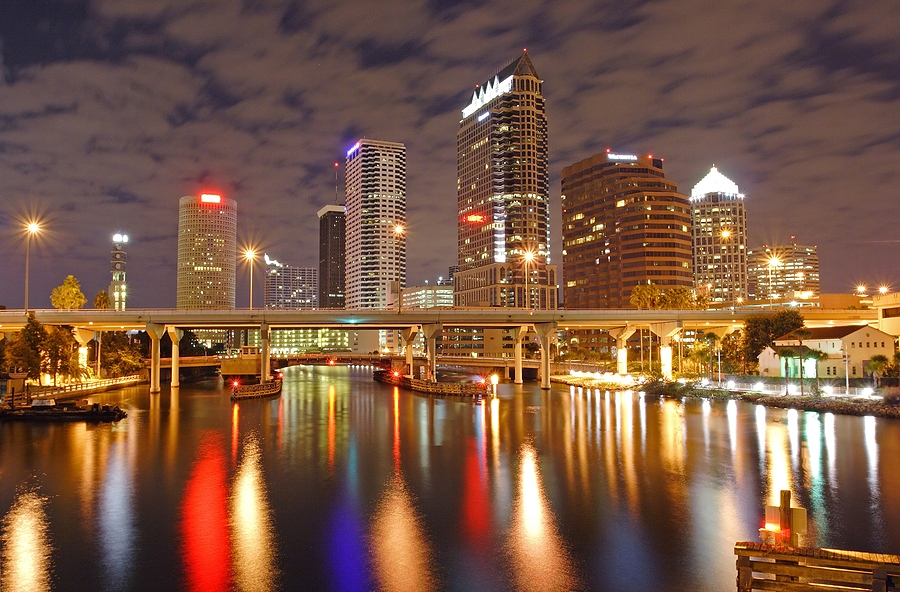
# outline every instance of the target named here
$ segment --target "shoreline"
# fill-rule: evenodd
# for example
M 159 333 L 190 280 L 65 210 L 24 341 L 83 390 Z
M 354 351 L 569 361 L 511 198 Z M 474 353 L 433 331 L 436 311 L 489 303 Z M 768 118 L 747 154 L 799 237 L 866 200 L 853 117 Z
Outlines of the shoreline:
M 652 381 L 634 384 L 630 387 L 592 378 L 571 376 L 551 376 L 551 382 L 584 388 L 607 390 L 625 390 L 644 391 L 647 395 L 676 400 L 685 398 L 701 400 L 735 400 L 758 404 L 767 407 L 824 413 L 833 413 L 845 415 L 865 416 L 869 415 L 889 419 L 900 419 L 900 406 L 890 405 L 880 398 L 851 398 L 836 396 L 817 397 L 813 396 L 783 395 L 775 396 L 756 393 L 744 393 L 722 389 L 706 389 L 696 388 L 692 383 L 658 382 Z

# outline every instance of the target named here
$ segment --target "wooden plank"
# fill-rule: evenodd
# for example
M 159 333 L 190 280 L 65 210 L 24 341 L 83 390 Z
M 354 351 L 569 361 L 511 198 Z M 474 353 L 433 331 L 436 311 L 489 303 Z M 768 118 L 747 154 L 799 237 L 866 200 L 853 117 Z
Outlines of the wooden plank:
M 865 592 L 871 588 L 863 588 L 852 586 L 835 586 L 824 584 L 820 585 L 800 582 L 794 582 L 754 579 L 752 585 L 752 590 L 779 592 Z
M 807 565 L 795 565 L 755 561 L 751 561 L 751 566 L 754 572 L 798 577 L 835 582 L 859 584 L 871 587 L 873 576 L 871 572 L 843 570 Z

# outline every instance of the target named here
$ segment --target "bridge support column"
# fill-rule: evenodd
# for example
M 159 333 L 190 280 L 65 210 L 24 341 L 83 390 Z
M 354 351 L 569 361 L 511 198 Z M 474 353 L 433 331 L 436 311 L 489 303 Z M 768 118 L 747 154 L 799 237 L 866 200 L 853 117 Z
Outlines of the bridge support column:
M 678 321 L 650 324 L 650 331 L 660 337 L 660 351 L 661 373 L 666 380 L 671 380 L 673 376 L 671 338 L 682 329 L 683 322 Z
M 180 357 L 179 346 L 180 340 L 183 336 L 184 331 L 175 327 L 176 326 L 166 325 L 166 331 L 170 337 L 172 344 L 171 367 L 171 387 L 176 388 L 180 386 L 180 378 L 179 374 L 180 366 Z
M 260 384 L 266 383 L 269 379 L 270 357 L 270 329 L 268 323 L 261 323 L 260 328 L 261 349 L 260 356 Z
M 534 326 L 540 343 L 541 351 L 540 376 L 541 378 L 541 389 L 546 390 L 550 389 L 550 365 L 551 347 L 554 336 L 557 330 L 557 323 L 551 322 L 549 323 L 536 323 Z
M 425 324 L 421 326 L 426 342 L 426 353 L 428 364 L 427 379 L 433 382 L 437 382 L 436 371 L 436 359 L 437 355 L 436 346 L 436 338 L 442 331 L 442 324 L 438 323 L 432 324 Z
M 636 329 L 627 325 L 623 328 L 611 329 L 609 332 L 610 336 L 616 339 L 617 357 L 617 373 L 623 376 L 628 374 L 628 363 L 627 340 L 635 333 Z
M 408 376 L 413 376 L 414 366 L 413 349 L 412 345 L 418 333 L 418 326 L 410 327 L 401 331 L 401 335 L 404 341 L 407 372 Z
M 165 332 L 165 326 L 152 323 L 146 323 L 146 329 L 147 333 L 151 340 L 151 358 L 150 381 L 150 393 L 160 393 L 160 340 Z
M 519 326 L 515 336 L 514 351 L 514 358 L 515 366 L 514 371 L 515 373 L 514 384 L 523 384 L 523 354 L 522 350 L 523 346 L 523 342 L 528 332 L 528 326 Z

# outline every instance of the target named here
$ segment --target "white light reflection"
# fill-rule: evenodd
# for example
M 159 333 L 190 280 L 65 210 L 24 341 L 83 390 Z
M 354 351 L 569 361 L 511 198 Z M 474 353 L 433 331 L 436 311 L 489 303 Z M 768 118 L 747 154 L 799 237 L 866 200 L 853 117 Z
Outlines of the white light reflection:
M 705 450 L 708 457 L 710 445 L 710 433 L 709 418 L 711 411 L 711 404 L 709 399 L 704 399 L 702 405 L 702 420 L 704 440 Z
M 878 447 L 876 439 L 876 418 L 873 416 L 866 416 L 863 418 L 864 424 L 864 435 L 867 459 L 868 461 L 868 482 L 872 499 L 872 505 L 873 509 L 877 508 L 881 495 L 878 483 Z
M 578 588 L 572 561 L 556 529 L 553 516 L 542 488 L 535 450 L 528 444 L 522 446 L 519 476 L 519 490 L 515 505 L 509 546 L 511 551 L 516 589 L 523 591 L 569 590 Z
M 267 592 L 275 587 L 277 572 L 275 565 L 276 553 L 274 534 L 266 488 L 263 478 L 259 444 L 255 436 L 251 435 L 245 439 L 242 451 L 242 456 L 234 481 L 230 506 L 231 512 L 232 554 L 235 582 L 239 590 Z
M 762 405 L 756 405 L 756 422 L 757 426 L 758 442 L 760 465 L 760 469 L 762 472 L 764 468 L 766 449 L 766 408 Z
M 11 592 L 39 592 L 51 589 L 51 543 L 49 537 L 49 526 L 45 509 L 47 498 L 42 497 L 33 491 L 19 494 L 2 522 L 2 556 L 0 562 L 0 589 Z
M 102 551 L 103 575 L 109 589 L 125 589 L 132 569 L 135 533 L 134 525 L 133 496 L 133 480 L 124 448 L 125 443 L 120 441 L 112 445 L 106 472 L 106 479 L 101 490 L 99 504 L 102 511 L 98 512 L 100 543 Z
M 826 413 L 824 416 L 824 437 L 826 453 L 828 457 L 828 471 L 827 480 L 830 485 L 830 489 L 835 490 L 837 486 L 836 463 L 837 455 L 836 450 L 835 417 L 833 413 Z
M 736 443 L 737 435 L 737 405 L 735 400 L 729 400 L 727 404 L 727 413 L 729 432 L 730 443 L 732 452 L 736 452 L 737 442 Z
M 373 563 L 378 589 L 393 592 L 424 592 L 436 589 L 436 580 L 432 563 L 432 553 L 422 527 L 421 521 L 414 508 L 411 496 L 400 475 L 396 473 L 391 479 L 374 515 L 371 533 Z

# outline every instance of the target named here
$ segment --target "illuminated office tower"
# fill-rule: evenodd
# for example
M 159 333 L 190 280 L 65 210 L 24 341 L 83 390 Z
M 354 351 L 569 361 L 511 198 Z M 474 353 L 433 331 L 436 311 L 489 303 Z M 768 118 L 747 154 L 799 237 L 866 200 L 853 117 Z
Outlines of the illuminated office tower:
M 126 270 L 126 248 L 128 241 L 128 236 L 117 232 L 113 237 L 113 247 L 111 253 L 111 274 L 112 276 L 108 291 L 108 295 L 112 309 L 118 311 L 125 310 L 127 297 Z
M 816 246 L 795 244 L 793 235 L 789 245 L 764 246 L 748 250 L 749 298 L 758 303 L 763 303 L 767 300 L 774 303 L 813 300 L 820 296 L 820 279 L 819 260 Z
M 406 149 L 404 144 L 379 140 L 361 139 L 348 151 L 346 161 L 346 240 L 345 303 L 347 309 L 388 308 L 398 301 L 400 292 L 405 283 L 406 265 Z
M 562 169 L 563 270 L 566 308 L 630 308 L 631 291 L 639 284 L 655 284 L 663 291 L 679 286 L 692 288 L 690 209 L 688 198 L 678 192 L 676 183 L 665 178 L 662 159 L 650 155 L 615 153 L 606 151 Z
M 179 209 L 177 275 L 177 307 L 184 309 L 233 309 L 235 305 L 236 227 L 237 220 L 236 201 L 215 194 L 180 197 Z
M 706 295 L 711 303 L 725 303 L 731 306 L 741 304 L 747 296 L 747 227 L 744 197 L 736 184 L 714 168 L 693 188 L 690 199 L 692 224 L 693 268 L 695 287 L 698 294 Z
M 276 260 L 269 258 L 268 254 L 264 254 L 265 268 L 264 299 L 264 308 L 283 309 L 312 309 L 317 308 L 318 290 L 318 270 L 313 267 L 301 267 L 283 264 Z
M 454 273 L 454 297 L 456 306 L 491 306 L 553 309 L 557 307 L 556 267 L 550 264 L 549 183 L 547 129 L 542 82 L 526 52 L 476 89 L 463 111 L 457 136 L 458 204 L 458 271 Z
M 320 226 L 318 282 L 318 308 L 345 308 L 345 272 L 346 208 L 341 205 L 326 205 L 318 211 Z

